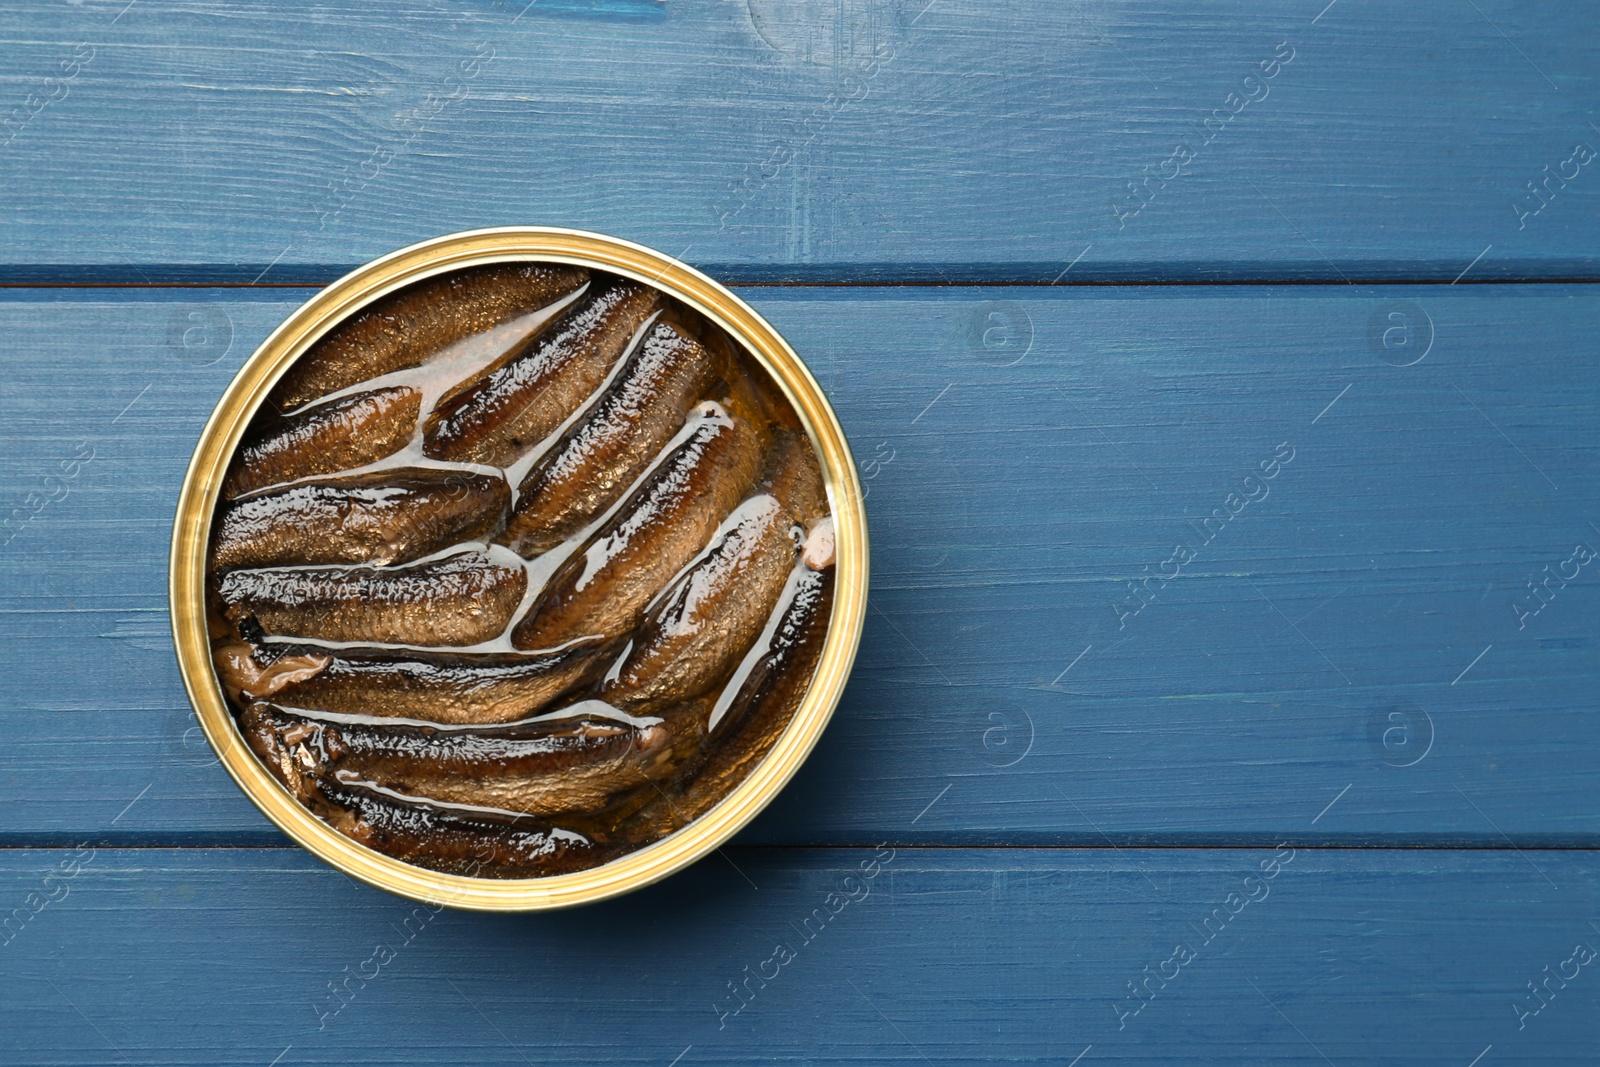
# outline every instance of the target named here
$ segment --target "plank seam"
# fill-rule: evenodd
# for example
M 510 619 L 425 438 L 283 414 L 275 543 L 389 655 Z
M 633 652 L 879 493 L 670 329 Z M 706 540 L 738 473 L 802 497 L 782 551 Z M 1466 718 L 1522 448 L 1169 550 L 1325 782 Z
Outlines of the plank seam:
M 1465 286 L 1600 285 L 1600 277 L 1570 276 L 1514 276 L 1468 279 L 1447 282 L 1442 278 L 1365 278 L 1354 280 L 1321 277 L 1169 279 L 1116 278 L 1062 281 L 1002 277 L 948 280 L 911 277 L 895 278 L 784 279 L 742 278 L 735 275 L 717 275 L 717 280 L 725 286 L 756 289 L 909 288 L 946 289 L 1000 288 L 1056 289 L 1121 288 L 1318 287 L 1355 285 L 1361 287 L 1461 285 Z M 0 281 L 0 290 L 54 290 L 58 289 L 157 290 L 232 289 L 245 290 L 298 290 L 323 288 L 346 270 L 323 279 L 260 283 L 219 280 L 132 282 L 109 280 L 68 281 L 52 280 Z

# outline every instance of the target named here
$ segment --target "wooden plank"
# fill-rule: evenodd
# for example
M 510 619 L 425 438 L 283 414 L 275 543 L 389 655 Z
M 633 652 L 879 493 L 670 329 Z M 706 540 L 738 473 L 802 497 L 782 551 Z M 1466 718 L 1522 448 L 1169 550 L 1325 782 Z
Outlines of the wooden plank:
M 1331 6 L 1312 0 L 1270 13 L 1245 2 L 1070 5 L 1034 0 L 999 7 L 976 0 L 867 0 L 797 5 L 775 0 L 570 0 L 564 2 L 401 0 L 373 18 L 326 4 L 92 0 L 16 10 L 0 32 L 0 178 L 7 190 L 0 279 L 319 281 L 415 239 L 464 228 L 526 221 L 585 227 L 637 239 L 734 278 L 1052 281 L 1071 265 L 1071 279 L 1424 279 L 1596 277 L 1600 183 L 1593 173 L 1596 21 L 1582 0 L 1523 8 L 1504 0 L 1467 6 Z
M 1596 842 L 1600 600 L 1593 565 L 1532 595 L 1525 584 L 1571 567 L 1574 544 L 1600 547 L 1598 369 L 1585 342 L 1600 323 L 1600 300 L 1588 285 L 1491 286 L 987 289 L 750 289 L 744 294 L 793 341 L 833 397 L 864 471 L 874 550 L 871 607 L 860 658 L 841 710 L 806 768 L 745 839 L 761 843 L 860 844 L 884 839 L 976 844 L 1127 843 L 1416 842 L 1590 844 Z M 224 843 L 278 840 L 208 756 L 176 678 L 165 614 L 166 554 L 177 487 L 202 422 L 241 360 L 304 293 L 222 290 L 8 290 L 0 300 L 1 500 L 16 508 L 86 446 L 94 455 L 0 552 L 0 670 L 8 681 L 0 724 L 0 834 L 6 842 Z M 1145 578 L 1173 558 L 1175 544 L 1197 550 L 1176 579 Z
M 1594 906 L 1600 875 L 1594 852 L 1313 850 L 733 850 L 628 898 L 549 916 L 484 916 L 412 905 L 357 884 L 293 850 L 6 851 L 0 858 L 0 900 L 14 923 L 0 952 L 0 1017 L 9 1062 L 60 1065 L 155 1062 L 178 1064 L 635 1064 L 862 1063 L 1352 1063 L 1422 1065 L 1572 1064 L 1593 1059 L 1600 995 Z

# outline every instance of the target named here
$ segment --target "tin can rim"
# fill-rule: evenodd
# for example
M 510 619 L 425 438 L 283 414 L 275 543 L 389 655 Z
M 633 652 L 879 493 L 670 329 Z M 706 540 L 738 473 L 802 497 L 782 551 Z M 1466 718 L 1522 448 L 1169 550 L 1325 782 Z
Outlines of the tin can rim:
M 481 911 L 547 910 L 598 901 L 643 887 L 689 865 L 727 841 L 775 797 L 808 756 L 837 706 L 858 648 L 866 610 L 869 548 L 861 486 L 846 436 L 824 393 L 801 359 L 776 330 L 728 288 L 676 259 L 634 242 L 575 229 L 517 226 L 466 231 L 422 241 L 367 263 L 322 289 L 289 315 L 243 364 L 205 426 L 181 487 L 175 519 L 169 573 L 171 619 L 180 674 L 204 733 L 228 772 L 253 803 L 292 839 L 335 868 L 367 884 L 424 903 Z M 435 872 L 384 855 L 347 838 L 303 806 L 269 773 L 246 744 L 227 705 L 210 656 L 205 597 L 205 561 L 222 479 L 250 420 L 289 366 L 328 330 L 371 302 L 417 280 L 470 266 L 528 260 L 569 264 L 616 273 L 658 288 L 709 318 L 736 340 L 766 369 L 793 405 L 817 452 L 835 524 L 836 549 L 834 605 L 821 656 L 802 702 L 772 749 L 750 774 L 712 809 L 671 836 L 601 866 L 568 874 L 523 879 L 485 879 Z

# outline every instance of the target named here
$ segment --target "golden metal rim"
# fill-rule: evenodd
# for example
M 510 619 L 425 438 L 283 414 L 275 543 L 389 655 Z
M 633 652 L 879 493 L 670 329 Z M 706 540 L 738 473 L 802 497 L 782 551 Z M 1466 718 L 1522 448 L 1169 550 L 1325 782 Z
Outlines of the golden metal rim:
M 759 813 L 794 775 L 812 749 L 836 707 L 855 657 L 865 617 L 869 548 L 860 482 L 844 432 L 818 383 L 792 348 L 760 315 L 722 285 L 678 260 L 632 242 L 586 231 L 541 227 L 500 227 L 447 235 L 412 245 L 366 264 L 323 289 L 290 315 L 247 360 L 218 404 L 202 433 L 181 489 L 174 526 L 169 589 L 174 640 L 182 678 L 201 726 L 231 776 L 256 806 L 291 838 L 334 867 L 370 885 L 422 902 L 483 911 L 542 911 L 596 901 L 640 888 L 689 865 L 725 842 Z M 591 870 L 540 878 L 501 880 L 443 874 L 407 864 L 357 844 L 320 820 L 283 789 L 247 747 L 226 705 L 210 656 L 205 610 L 205 556 L 222 479 L 248 423 L 282 374 L 324 332 L 369 302 L 421 278 L 462 267 L 515 260 L 560 262 L 609 271 L 655 286 L 707 316 L 745 346 L 781 386 L 801 417 L 819 456 L 836 527 L 835 599 L 828 632 L 811 685 L 787 728 L 759 766 L 710 812 L 664 840 Z

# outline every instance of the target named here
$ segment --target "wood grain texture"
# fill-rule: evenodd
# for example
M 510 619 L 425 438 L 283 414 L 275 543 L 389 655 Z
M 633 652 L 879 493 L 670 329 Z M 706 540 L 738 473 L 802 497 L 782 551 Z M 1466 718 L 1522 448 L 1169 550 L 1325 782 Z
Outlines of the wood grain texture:
M 0 235 L 0 279 L 318 281 L 414 240 L 468 227 L 524 222 L 587 227 L 639 240 L 733 278 L 1051 281 L 1072 263 L 1072 279 L 1451 279 L 1596 277 L 1600 230 L 1600 163 L 1568 163 L 1578 143 L 1595 148 L 1596 22 L 1582 0 L 1526 8 L 1501 0 L 1462 6 L 1298 3 L 1266 12 L 1243 2 L 1071 5 L 1035 0 L 999 6 L 974 0 L 847 0 L 832 2 L 401 0 L 377 19 L 340 4 L 94 0 L 72 5 L 35 0 L 10 13 L 0 34 L 0 176 L 8 192 Z
M 590 228 L 642 241 L 733 281 L 808 283 L 743 291 L 804 355 L 839 409 L 869 490 L 874 582 L 862 652 L 840 711 L 801 774 L 736 844 L 662 884 L 600 906 L 526 918 L 431 911 L 349 881 L 281 840 L 214 763 L 176 677 L 165 608 L 166 558 L 177 489 L 202 424 L 241 361 L 308 291 L 252 288 L 0 289 L 0 1063 L 42 1064 L 992 1063 L 1580 1064 L 1600 1056 L 1600 961 L 1574 962 L 1600 948 L 1600 570 L 1574 547 L 1600 548 L 1600 369 L 1592 357 L 1600 273 L 1600 170 L 1594 11 L 1580 0 L 1379 6 L 1343 2 L 1061 5 L 1044 0 L 397 0 L 378 14 L 335 0 L 26 0 L 0 24 L 0 283 L 319 283 L 408 242 L 467 227 L 527 222 Z M 1148 281 L 1328 284 L 1080 286 Z
M 1600 871 L 1594 852 L 1313 851 L 909 850 L 728 850 L 659 885 L 602 905 L 542 916 L 483 916 L 414 906 L 352 882 L 293 849 L 262 850 L 8 851 L 0 855 L 0 906 L 27 909 L 0 947 L 0 1018 L 7 1062 L 38 1064 L 594 1064 L 905 1063 L 1372 1064 L 1464 1066 L 1492 1046 L 1480 1065 L 1588 1063 L 1596 1050 L 1600 960 L 1572 964 L 1575 946 L 1600 949 L 1595 923 Z M 742 1010 L 728 987 L 757 972 Z M 1558 972 L 1546 1002 L 1526 988 Z M 1184 965 L 1168 964 L 1180 944 L 1193 954 Z M 58 898 L 34 912 L 30 892 Z M 781 944 L 793 958 L 769 964 Z M 61 878 L 64 859 L 81 871 Z
M 743 293 L 797 346 L 835 402 L 866 478 L 874 557 L 871 608 L 861 655 L 841 709 L 805 769 L 744 840 L 765 843 L 1086 844 L 1263 844 L 1273 842 L 1595 844 L 1600 829 L 1595 803 L 1600 610 L 1594 565 L 1547 589 L 1542 610 L 1520 620 L 1512 604 L 1540 604 L 1524 585 L 1568 561 L 1577 542 L 1599 548 L 1597 369 L 1587 347 L 1600 307 L 1588 285 L 980 289 L 753 289 Z M 176 678 L 165 611 L 166 554 L 176 491 L 199 429 L 239 362 L 305 293 L 222 290 L 8 291 L 0 299 L 1 494 L 15 508 L 86 444 L 94 456 L 0 551 L 0 668 L 9 682 L 0 730 L 0 839 L 12 843 L 259 843 L 279 840 L 209 757 Z M 1203 543 L 1195 527 L 1238 493 L 1264 490 Z M 1200 545 L 1177 579 L 1127 586 L 1162 567 L 1180 542 Z M 1294 451 L 1270 481 L 1245 483 L 1283 444 Z

